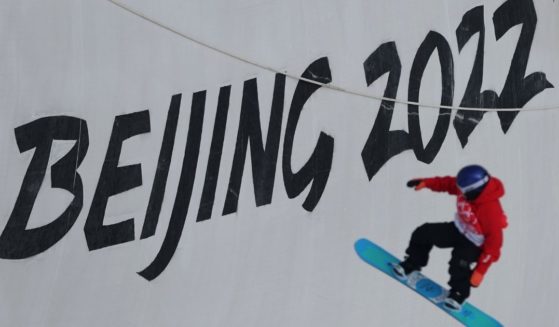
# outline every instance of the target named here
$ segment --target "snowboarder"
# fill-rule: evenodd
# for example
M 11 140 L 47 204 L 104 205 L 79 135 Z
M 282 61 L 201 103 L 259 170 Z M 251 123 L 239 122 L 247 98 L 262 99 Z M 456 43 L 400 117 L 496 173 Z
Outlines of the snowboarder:
M 397 277 L 404 280 L 414 271 L 418 271 L 427 264 L 430 252 L 433 247 L 453 249 L 449 266 L 450 279 L 448 283 L 450 287 L 449 295 L 444 302 L 445 307 L 452 310 L 460 310 L 462 304 L 470 294 L 470 286 L 479 287 L 490 265 L 498 260 L 503 242 L 503 230 L 507 225 L 507 219 L 504 213 L 499 200 L 504 194 L 504 187 L 500 180 L 492 176 L 482 167 L 478 165 L 470 165 L 461 169 L 456 177 L 437 177 L 413 179 L 407 182 L 407 186 L 420 190 L 426 188 L 438 192 L 445 192 L 457 196 L 457 211 L 453 222 L 435 223 L 427 223 L 419 227 L 412 233 L 410 242 L 406 251 L 407 257 L 398 265 L 394 265 L 393 270 Z M 471 269 L 475 262 L 475 268 Z

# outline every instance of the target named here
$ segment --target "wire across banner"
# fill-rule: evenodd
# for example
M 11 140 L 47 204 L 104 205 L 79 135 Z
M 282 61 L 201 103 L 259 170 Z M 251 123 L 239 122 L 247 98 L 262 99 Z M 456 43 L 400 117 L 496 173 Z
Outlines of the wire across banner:
M 113 0 L 106 0 L 111 3 L 128 12 L 142 19 L 174 34 L 182 38 L 221 54 L 252 66 L 254 66 L 273 73 L 282 74 L 294 80 L 315 84 L 328 89 L 343 93 L 379 101 L 387 101 L 400 104 L 416 106 L 424 108 L 437 109 L 446 109 L 456 111 L 460 110 L 465 111 L 480 111 L 491 112 L 520 111 L 524 112 L 535 111 L 546 111 L 559 109 L 559 105 L 529 108 L 524 107 L 520 108 L 487 108 L 471 107 L 451 106 L 447 105 L 423 103 L 381 96 L 377 96 L 354 90 L 348 89 L 335 85 L 322 83 L 314 80 L 291 74 L 287 72 L 257 62 L 219 48 L 210 44 L 201 41 L 147 16 L 144 14 L 121 3 Z

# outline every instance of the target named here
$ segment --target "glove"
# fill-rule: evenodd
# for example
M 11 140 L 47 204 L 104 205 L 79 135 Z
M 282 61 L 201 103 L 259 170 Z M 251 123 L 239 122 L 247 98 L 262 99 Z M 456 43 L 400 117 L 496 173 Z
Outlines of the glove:
M 475 270 L 472 275 L 470 279 L 470 284 L 474 287 L 479 287 L 483 280 L 484 276 L 485 275 L 479 272 L 480 271 Z
M 413 187 L 416 190 L 420 190 L 426 187 L 426 186 L 425 182 L 421 179 L 413 179 L 409 181 L 408 181 L 406 185 L 411 188 Z

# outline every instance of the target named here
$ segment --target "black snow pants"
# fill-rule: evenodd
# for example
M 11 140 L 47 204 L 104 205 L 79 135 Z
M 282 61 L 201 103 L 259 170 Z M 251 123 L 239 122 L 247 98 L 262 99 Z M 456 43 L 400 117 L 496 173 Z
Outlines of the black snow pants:
M 470 295 L 470 279 L 473 271 L 471 267 L 478 259 L 481 253 L 481 249 L 461 234 L 452 221 L 446 223 L 427 223 L 417 228 L 413 233 L 408 247 L 406 251 L 408 255 L 405 261 L 409 266 L 419 270 L 427 265 L 431 249 L 435 246 L 439 248 L 452 248 L 451 259 L 449 263 L 449 269 L 450 279 L 448 283 L 452 292 L 458 292 L 464 300 Z

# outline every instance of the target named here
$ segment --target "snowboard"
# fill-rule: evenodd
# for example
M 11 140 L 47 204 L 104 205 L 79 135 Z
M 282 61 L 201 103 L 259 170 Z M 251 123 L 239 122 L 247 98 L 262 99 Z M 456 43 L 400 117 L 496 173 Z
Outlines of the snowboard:
M 503 325 L 493 318 L 466 301 L 462 304 L 462 308 L 459 311 L 448 309 L 442 305 L 448 293 L 448 290 L 419 272 L 414 272 L 409 275 L 407 280 L 403 281 L 398 278 L 393 272 L 392 265 L 399 264 L 400 260 L 379 246 L 366 239 L 360 239 L 355 244 L 355 250 L 361 259 L 372 266 L 380 270 L 401 283 L 407 286 L 430 301 L 442 310 L 466 326 L 475 327 L 498 327 Z

